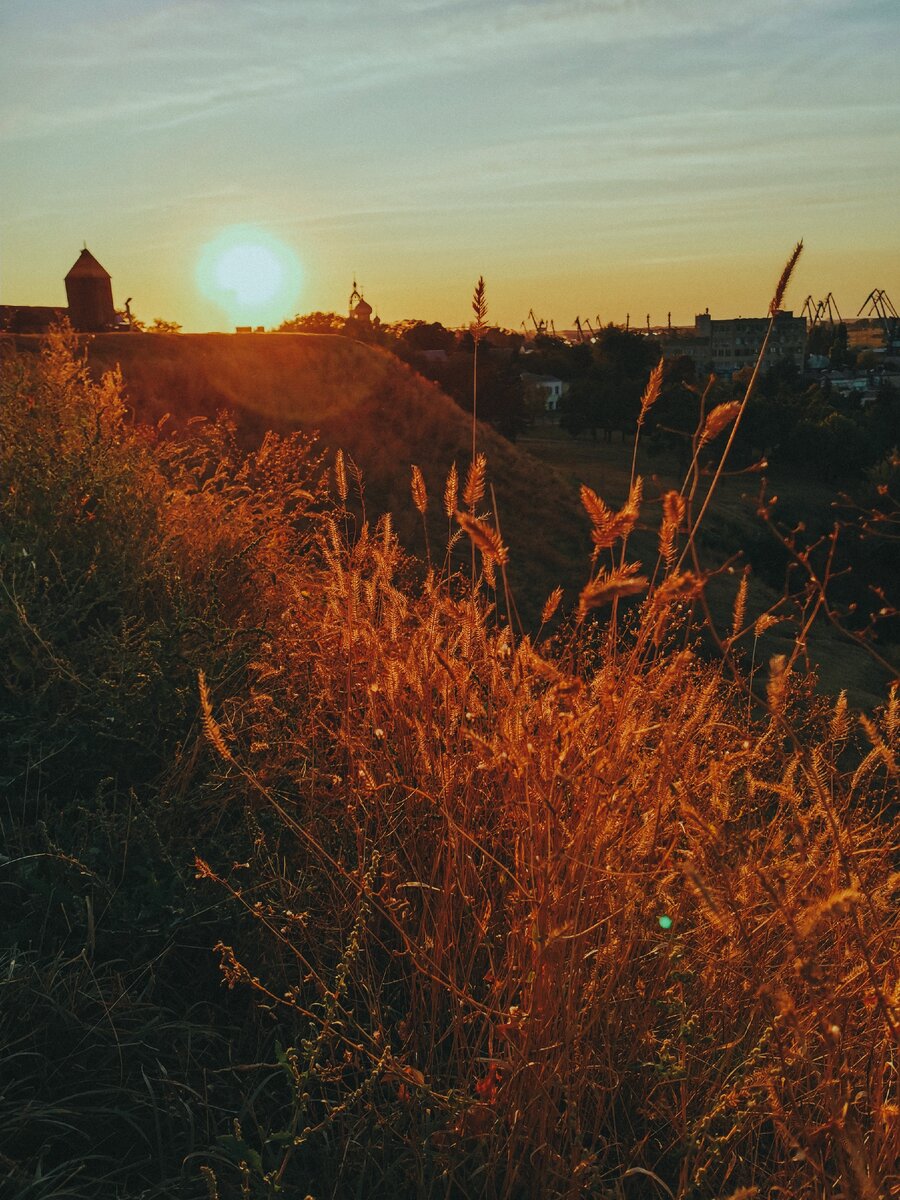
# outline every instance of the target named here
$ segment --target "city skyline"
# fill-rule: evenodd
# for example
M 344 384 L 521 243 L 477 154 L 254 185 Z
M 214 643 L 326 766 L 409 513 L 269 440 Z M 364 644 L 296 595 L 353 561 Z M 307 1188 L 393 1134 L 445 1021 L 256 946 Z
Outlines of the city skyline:
M 175 319 L 188 331 L 231 328 L 237 319 L 272 324 L 299 311 L 344 310 L 354 277 L 383 321 L 414 317 L 456 325 L 467 322 L 472 285 L 485 276 L 491 321 L 516 329 L 530 310 L 566 329 L 577 315 L 614 322 L 688 324 L 707 307 L 720 317 L 764 313 L 781 266 L 799 237 L 807 246 L 786 304 L 799 312 L 805 296 L 834 292 L 844 316 L 853 316 L 873 287 L 897 292 L 900 245 L 894 213 L 900 173 L 895 134 L 900 90 L 894 63 L 900 14 L 890 1 L 802 0 L 788 9 L 773 0 L 750 0 L 738 9 L 690 0 L 588 0 L 584 2 L 388 0 L 382 5 L 191 0 L 181 4 L 37 0 L 0 15 L 2 71 L 0 304 L 62 304 L 63 277 L 85 241 L 112 276 L 117 306 L 129 296 L 138 317 Z M 271 272 L 271 288 L 239 286 L 234 270 Z M 226 264 L 210 260 L 210 246 L 230 247 Z

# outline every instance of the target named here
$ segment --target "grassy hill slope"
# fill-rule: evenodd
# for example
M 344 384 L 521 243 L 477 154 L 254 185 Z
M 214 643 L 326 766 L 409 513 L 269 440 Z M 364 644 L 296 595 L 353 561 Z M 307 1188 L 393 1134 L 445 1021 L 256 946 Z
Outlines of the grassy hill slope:
M 442 554 L 448 528 L 440 503 L 448 471 L 454 462 L 463 478 L 471 453 L 471 426 L 468 417 L 445 394 L 385 351 L 331 335 L 100 335 L 90 340 L 89 361 L 97 371 L 121 365 L 127 397 L 138 420 L 154 423 L 168 413 L 176 425 L 198 415 L 212 416 L 225 408 L 235 417 L 241 441 L 258 441 L 267 429 L 318 431 L 324 447 L 344 449 L 362 468 L 369 518 L 389 510 L 405 545 L 421 553 L 421 523 L 409 497 L 410 464 L 420 466 L 429 490 L 429 533 L 436 558 Z M 587 577 L 588 526 L 574 487 L 552 467 L 542 464 L 486 427 L 479 428 L 478 446 L 488 459 L 489 480 L 494 484 L 503 534 L 512 551 L 511 577 L 517 604 L 525 621 L 533 620 L 550 591 L 559 583 L 576 590 Z
M 99 335 L 88 339 L 89 362 L 97 374 L 120 365 L 129 404 L 137 421 L 155 423 L 168 414 L 175 429 L 196 417 L 228 411 L 236 421 L 238 441 L 247 446 L 258 444 L 267 430 L 318 432 L 323 447 L 343 450 L 361 467 L 368 519 L 390 511 L 404 547 L 421 556 L 425 551 L 421 521 L 408 492 L 411 463 L 421 467 L 429 492 L 428 525 L 432 556 L 441 562 L 449 530 L 441 502 L 447 473 L 454 461 L 464 477 L 471 453 L 470 419 L 443 392 L 386 351 L 334 335 L 305 334 L 253 335 L 202 335 Z M 612 505 L 623 503 L 627 493 L 631 449 L 560 441 L 511 444 L 485 425 L 479 428 L 479 448 L 487 455 L 489 480 L 494 484 L 503 537 L 511 549 L 510 579 L 515 603 L 526 629 L 536 626 L 545 597 L 559 584 L 567 591 L 564 607 L 572 605 L 588 574 L 588 524 L 578 499 L 578 484 L 588 482 Z M 818 669 L 823 691 L 836 693 L 845 687 L 853 704 L 868 709 L 882 700 L 886 676 L 857 648 L 820 621 L 808 638 L 810 657 Z M 726 481 L 701 533 L 704 566 L 715 567 L 760 535 L 740 498 L 745 481 Z M 631 539 L 630 554 L 651 569 L 656 557 L 657 493 L 679 481 L 642 447 L 637 466 L 648 482 L 639 526 Z M 738 577 L 725 575 L 710 580 L 709 600 L 718 628 L 728 629 Z M 765 632 L 757 647 L 756 662 L 765 664 L 772 654 L 790 652 L 794 629 L 783 623 Z M 758 576 L 751 580 L 748 613 L 750 620 L 777 601 L 777 593 Z M 40 339 L 20 338 L 17 343 L 36 348 Z M 468 546 L 460 546 L 458 562 L 464 562 Z

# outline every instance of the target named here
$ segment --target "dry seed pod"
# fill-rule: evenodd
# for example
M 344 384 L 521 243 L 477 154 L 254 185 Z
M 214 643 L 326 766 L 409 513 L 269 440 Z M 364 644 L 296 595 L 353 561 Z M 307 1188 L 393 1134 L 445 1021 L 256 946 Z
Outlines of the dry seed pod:
M 412 496 L 414 504 L 420 514 L 424 515 L 427 508 L 427 491 L 423 475 L 420 469 L 417 465 L 412 465 L 411 486 Z
M 660 529 L 659 538 L 659 550 L 667 566 L 671 566 L 675 555 L 675 540 L 684 520 L 686 509 L 685 501 L 682 495 L 674 490 L 667 491 L 662 499 L 663 519 Z
M 770 674 L 767 684 L 767 697 L 769 709 L 773 716 L 778 714 L 783 710 L 787 689 L 787 677 L 789 673 L 786 656 L 782 653 L 771 657 L 769 663 Z
M 347 479 L 343 451 L 338 449 L 335 456 L 334 468 L 336 485 L 339 497 L 342 503 L 346 503 L 348 491 Z
M 475 319 L 471 326 L 471 331 L 476 341 L 483 337 L 487 329 L 487 311 L 486 290 L 483 277 L 480 275 L 473 294 L 472 309 L 475 315 Z
M 842 689 L 838 696 L 830 724 L 830 733 L 833 740 L 838 741 L 844 740 L 849 732 L 848 705 L 846 689 Z
M 452 465 L 445 484 L 444 495 L 444 509 L 445 513 L 448 518 L 452 517 L 458 505 L 458 474 L 455 461 Z
M 774 316 L 779 311 L 790 279 L 803 248 L 802 239 L 796 246 L 790 257 L 785 265 L 770 306 L 770 315 Z
M 652 371 L 641 399 L 638 425 L 642 424 L 646 413 L 659 398 L 662 383 L 664 366 L 664 359 L 660 358 L 658 362 Z
M 486 461 L 484 454 L 478 453 L 469 467 L 463 494 L 463 499 L 466 506 L 471 510 L 482 500 L 485 491 Z
M 801 939 L 806 940 L 816 933 L 822 924 L 834 916 L 844 915 L 861 902 L 860 892 L 854 888 L 847 888 L 835 892 L 823 901 L 808 908 L 801 918 L 798 923 L 798 932 Z
M 580 489 L 580 497 L 583 505 L 594 527 L 603 527 L 613 516 L 613 510 L 587 485 L 583 484 Z
M 462 511 L 457 511 L 455 515 L 457 521 L 473 543 L 482 553 L 485 557 L 500 565 L 506 564 L 508 560 L 508 551 L 497 532 L 485 522 Z
M 737 401 L 731 401 L 717 405 L 711 410 L 706 419 L 701 433 L 700 444 L 703 445 L 715 439 L 720 434 L 734 421 L 741 409 L 741 403 Z
M 770 628 L 778 623 L 778 619 L 770 613 L 765 613 L 756 619 L 754 626 L 754 635 L 757 639 Z
M 231 756 L 226 744 L 220 727 L 214 716 L 207 683 L 204 670 L 199 670 L 198 675 L 198 686 L 200 699 L 202 724 L 205 736 L 210 743 L 223 758 L 230 760 Z
M 615 599 L 638 594 L 646 589 L 649 584 L 648 578 L 636 574 L 640 564 L 634 563 L 611 571 L 601 570 L 599 574 L 583 588 L 579 598 L 578 613 L 578 620 L 582 622 L 590 610 L 610 603 Z
M 615 542 L 629 535 L 638 517 L 643 487 L 642 477 L 638 476 L 635 480 L 627 501 L 618 512 L 614 512 L 589 488 L 583 485 L 581 491 L 582 502 L 592 522 L 591 538 L 598 551 L 613 546 Z
M 545 624 L 552 619 L 563 597 L 563 589 L 557 586 L 550 595 L 543 606 L 541 617 L 541 623 Z
M 748 590 L 748 572 L 746 569 L 742 575 L 735 600 L 733 611 L 732 630 L 731 638 L 736 638 L 742 629 L 745 615 Z
M 693 599 L 701 593 L 704 583 L 693 572 L 688 571 L 669 576 L 654 590 L 652 599 L 654 607 L 661 608 L 680 600 Z

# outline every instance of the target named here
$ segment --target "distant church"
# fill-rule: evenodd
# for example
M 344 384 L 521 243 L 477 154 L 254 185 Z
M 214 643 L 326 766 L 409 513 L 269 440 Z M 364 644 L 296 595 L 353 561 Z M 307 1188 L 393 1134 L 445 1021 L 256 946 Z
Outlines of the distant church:
M 364 298 L 359 290 L 355 278 L 349 300 L 349 312 L 348 321 L 367 326 L 371 324 L 373 308 Z
M 68 307 L 0 305 L 0 332 L 17 333 L 45 333 L 50 326 L 66 316 L 75 330 L 81 332 L 99 332 L 128 328 L 128 323 L 117 316 L 113 301 L 110 275 L 85 246 L 65 278 Z

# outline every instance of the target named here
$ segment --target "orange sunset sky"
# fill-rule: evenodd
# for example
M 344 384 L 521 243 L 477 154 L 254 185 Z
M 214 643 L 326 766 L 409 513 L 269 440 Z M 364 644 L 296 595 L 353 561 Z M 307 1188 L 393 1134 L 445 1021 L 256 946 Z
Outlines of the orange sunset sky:
M 517 329 L 530 309 L 566 328 L 577 314 L 606 321 L 688 322 L 707 306 L 718 316 L 763 313 L 784 260 L 799 237 L 807 245 L 788 299 L 798 312 L 806 295 L 833 292 L 844 315 L 853 315 L 875 286 L 900 303 L 900 235 L 897 224 L 900 8 L 896 0 L 581 0 L 141 0 L 15 0 L 0 7 L 0 303 L 65 304 L 63 277 L 85 242 L 112 275 L 116 303 L 131 295 L 136 316 L 177 320 L 188 330 L 228 329 L 241 320 L 271 325 L 300 310 L 345 310 L 354 275 L 383 321 L 413 316 L 454 325 L 467 321 L 473 283 L 485 275 L 491 320 Z

